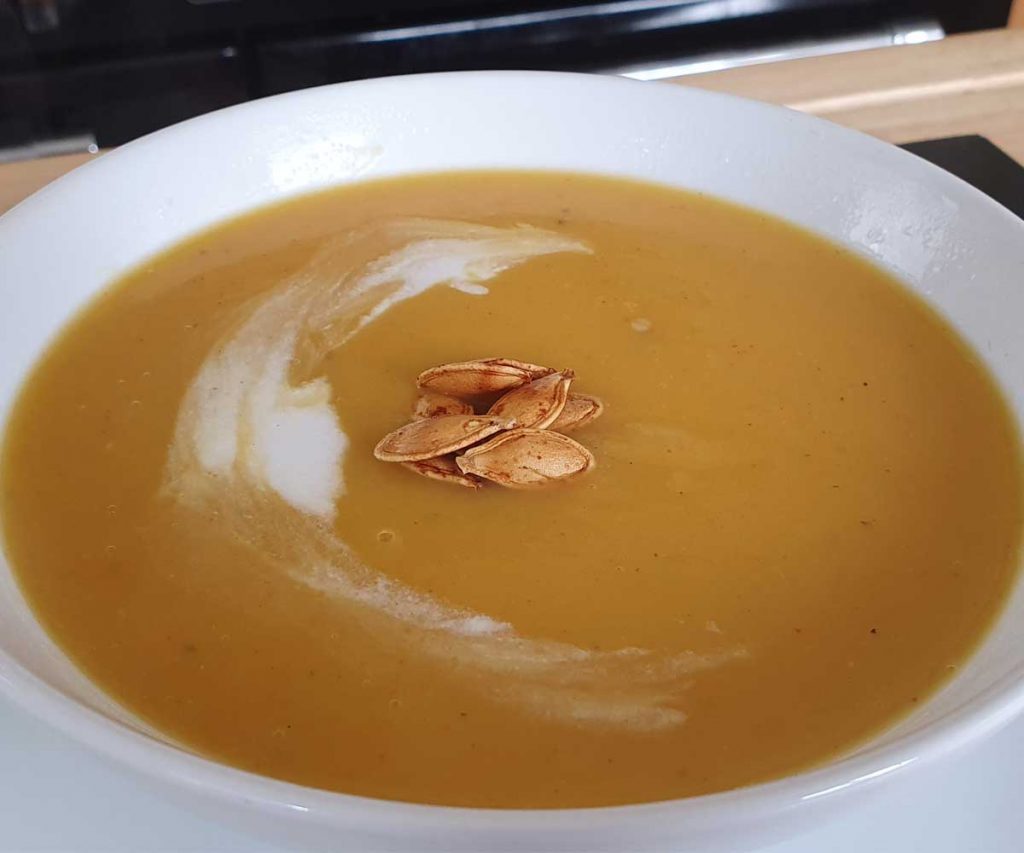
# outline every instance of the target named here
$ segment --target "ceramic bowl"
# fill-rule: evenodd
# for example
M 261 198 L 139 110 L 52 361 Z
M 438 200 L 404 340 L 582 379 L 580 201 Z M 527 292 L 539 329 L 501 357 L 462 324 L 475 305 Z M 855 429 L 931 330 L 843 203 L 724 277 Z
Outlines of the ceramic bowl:
M 583 75 L 496 72 L 431 75 L 341 84 L 257 101 L 194 119 L 126 145 L 48 186 L 0 219 L 0 408 L 5 415 L 28 368 L 69 317 L 107 283 L 149 256 L 228 217 L 305 193 L 369 178 L 472 168 L 567 170 L 635 178 L 712 194 L 783 217 L 870 257 L 942 312 L 986 360 L 1018 417 L 1024 414 L 1024 222 L 960 180 L 888 144 L 795 112 L 689 88 Z M 84 678 L 36 623 L 7 566 L 0 561 L 0 689 L 24 707 L 191 804 L 300 844 L 354 850 L 613 850 L 688 849 L 737 851 L 810 827 L 892 777 L 977 739 L 1009 720 L 1024 706 L 1024 587 L 1018 583 L 998 624 L 954 681 L 897 726 L 827 766 L 765 784 L 691 799 L 625 807 L 549 811 L 460 809 L 395 803 L 314 790 L 243 772 L 182 750 L 141 724 Z

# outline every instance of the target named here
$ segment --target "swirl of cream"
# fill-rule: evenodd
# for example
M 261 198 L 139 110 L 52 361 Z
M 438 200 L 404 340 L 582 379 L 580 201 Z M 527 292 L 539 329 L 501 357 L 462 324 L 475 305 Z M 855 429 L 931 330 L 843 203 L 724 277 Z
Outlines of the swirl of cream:
M 712 655 L 661 655 L 634 647 L 599 653 L 563 643 L 520 636 L 510 624 L 451 605 L 388 577 L 361 562 L 332 531 L 336 500 L 343 492 L 342 464 L 347 442 L 332 404 L 328 378 L 315 374 L 319 356 L 340 345 L 396 303 L 443 284 L 477 295 L 487 294 L 486 281 L 534 257 L 561 252 L 590 253 L 588 246 L 569 237 L 527 226 L 499 228 L 442 220 L 399 220 L 330 244 L 296 275 L 245 307 L 236 325 L 209 353 L 182 400 L 165 471 L 163 492 L 185 508 L 218 513 L 227 530 L 295 580 L 325 595 L 382 639 L 401 643 L 405 650 L 445 659 L 465 676 L 500 675 L 485 682 L 496 699 L 516 702 L 534 714 L 567 722 L 651 730 L 679 725 L 686 717 L 678 702 L 691 674 L 745 656 L 743 648 L 729 648 Z M 378 254 L 364 261 L 368 247 Z

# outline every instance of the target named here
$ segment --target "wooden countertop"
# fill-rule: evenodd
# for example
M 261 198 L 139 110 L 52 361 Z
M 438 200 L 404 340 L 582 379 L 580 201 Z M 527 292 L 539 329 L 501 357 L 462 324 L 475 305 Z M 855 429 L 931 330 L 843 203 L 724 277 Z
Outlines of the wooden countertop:
M 892 47 L 758 65 L 675 79 L 675 82 L 782 104 L 835 121 L 896 143 L 976 133 L 984 135 L 1020 162 L 1024 162 L 1024 29 L 1007 29 L 960 35 L 920 45 Z
M 756 98 L 812 113 L 896 143 L 979 132 L 1024 163 L 1024 30 L 997 30 L 956 36 L 938 42 L 779 62 L 676 78 L 671 82 Z M 0 165 L 0 214 L 59 175 L 97 155 L 84 154 L 53 157 Z

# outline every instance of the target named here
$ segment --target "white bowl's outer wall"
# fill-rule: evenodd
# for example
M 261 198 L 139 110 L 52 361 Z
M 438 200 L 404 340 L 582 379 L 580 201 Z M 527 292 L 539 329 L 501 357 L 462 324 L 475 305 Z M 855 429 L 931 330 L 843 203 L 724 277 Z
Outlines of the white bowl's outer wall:
M 0 415 L 5 418 L 20 382 L 44 346 L 75 311 L 114 277 L 163 249 L 216 222 L 262 205 L 351 181 L 421 172 L 482 168 L 565 170 L 617 175 L 702 191 L 781 216 L 873 257 L 933 303 L 986 358 L 1021 421 L 1024 407 L 1024 225 L 970 186 L 894 147 L 795 112 L 682 87 L 579 75 L 512 72 L 474 72 L 367 81 L 302 91 L 212 113 L 141 139 L 62 178 L 0 218 Z M 212 763 L 161 741 L 87 682 L 38 627 L 4 564 L 0 564 L 0 688 L 35 713 L 198 803 L 305 842 L 357 849 L 736 849 L 806 826 L 894 770 L 936 756 L 1002 724 L 1024 706 L 1024 591 L 1019 584 L 987 643 L 949 686 L 911 718 L 844 760 L 817 771 L 734 792 L 674 802 L 609 809 L 507 812 L 414 806 L 320 792 L 271 780 Z

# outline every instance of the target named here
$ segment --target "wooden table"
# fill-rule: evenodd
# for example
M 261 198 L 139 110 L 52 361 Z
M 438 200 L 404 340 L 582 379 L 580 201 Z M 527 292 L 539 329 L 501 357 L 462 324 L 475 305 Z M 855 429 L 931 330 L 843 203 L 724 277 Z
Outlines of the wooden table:
M 997 30 L 951 37 L 938 42 L 787 61 L 677 78 L 674 83 L 743 95 L 809 112 L 897 143 L 943 136 L 977 133 L 986 136 L 1018 160 L 1024 163 L 1024 30 Z M 96 155 L 80 154 L 0 165 L 0 213 L 58 176 Z
M 679 83 L 778 103 L 823 117 L 896 143 L 975 133 L 984 135 L 1020 162 L 1024 162 L 1024 29 L 1006 29 L 954 36 L 941 41 L 912 46 L 892 47 L 754 66 L 675 79 Z

